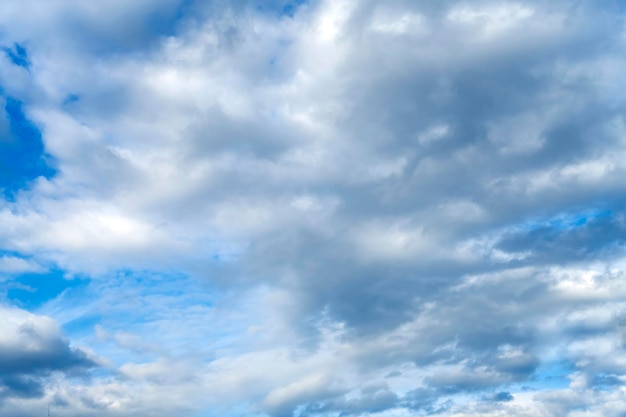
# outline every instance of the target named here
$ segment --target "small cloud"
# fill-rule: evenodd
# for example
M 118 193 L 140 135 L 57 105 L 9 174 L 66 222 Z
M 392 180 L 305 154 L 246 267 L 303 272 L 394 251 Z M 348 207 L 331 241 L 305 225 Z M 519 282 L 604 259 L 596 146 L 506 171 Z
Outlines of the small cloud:
M 0 273 L 10 274 L 31 273 L 42 273 L 46 271 L 42 266 L 33 261 L 13 256 L 7 255 L 0 257 Z
M 514 396 L 509 392 L 505 391 L 501 392 L 495 393 L 494 394 L 486 398 L 487 401 L 498 402 L 508 402 L 514 400 Z

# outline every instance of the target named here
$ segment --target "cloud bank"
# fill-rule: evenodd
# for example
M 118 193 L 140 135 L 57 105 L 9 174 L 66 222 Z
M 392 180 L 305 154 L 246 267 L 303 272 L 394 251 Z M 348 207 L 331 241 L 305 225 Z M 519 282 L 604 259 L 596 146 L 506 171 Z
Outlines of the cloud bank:
M 41 5 L 30 0 L 0 4 L 0 83 L 5 116 L 0 117 L 0 185 L 5 195 L 0 204 L 0 278 L 5 286 L 0 314 L 7 327 L 0 370 L 0 413 L 18 416 L 39 414 L 48 402 L 62 415 L 188 416 L 475 416 L 621 416 L 626 410 L 624 332 L 626 314 L 624 268 L 626 147 L 623 91 L 626 62 L 625 8 L 618 2 L 563 1 L 386 1 L 204 2 L 169 0 L 97 2 L 88 6 L 57 0 Z M 29 304 L 27 292 L 41 301 Z

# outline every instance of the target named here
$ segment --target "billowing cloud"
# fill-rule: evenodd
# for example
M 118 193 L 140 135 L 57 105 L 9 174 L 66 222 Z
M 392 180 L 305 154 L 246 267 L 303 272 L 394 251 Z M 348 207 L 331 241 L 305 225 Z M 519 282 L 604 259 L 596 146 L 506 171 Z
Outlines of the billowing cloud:
M 98 365 L 93 355 L 79 349 L 71 347 L 55 321 L 48 317 L 35 315 L 19 309 L 2 307 L 0 311 L 2 318 L 0 342 L 0 395 L 1 399 L 12 398 L 36 398 L 43 397 L 47 377 L 54 372 L 83 372 Z
M 19 135 L 11 105 L 18 106 L 21 123 L 42 139 L 27 160 L 49 162 L 47 170 L 10 179 L 17 191 L 0 203 L 0 267 L 8 279 L 54 266 L 85 285 L 69 287 L 35 312 L 55 317 L 71 335 L 107 359 L 107 372 L 80 383 L 62 375 L 45 387 L 32 378 L 72 368 L 85 369 L 91 361 L 56 336 L 42 339 L 42 359 L 29 359 L 35 375 L 5 372 L 6 398 L 48 396 L 69 415 L 261 414 L 270 416 L 341 415 L 575 415 L 576 409 L 616 417 L 626 409 L 621 384 L 626 376 L 624 278 L 624 124 L 625 14 L 618 2 L 524 1 L 375 1 L 215 2 L 147 1 L 80 6 L 57 0 L 36 9 L 29 1 L 0 5 L 4 57 L 0 61 L 0 82 L 7 115 L 0 119 L 0 135 Z M 17 414 L 30 412 L 34 403 L 23 400 L 10 408 Z

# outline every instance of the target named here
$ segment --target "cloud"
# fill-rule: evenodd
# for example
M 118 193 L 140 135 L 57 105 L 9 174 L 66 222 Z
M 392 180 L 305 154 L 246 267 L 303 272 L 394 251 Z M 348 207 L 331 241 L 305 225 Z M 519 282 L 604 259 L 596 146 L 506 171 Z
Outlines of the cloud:
M 60 375 L 48 392 L 38 378 L 60 371 L 91 368 L 93 359 L 70 346 L 54 325 L 36 315 L 31 333 L 12 326 L 13 347 L 41 341 L 37 351 L 17 361 L 32 368 L 1 372 L 7 398 L 54 396 L 68 414 L 153 415 L 190 414 L 204 410 L 259 412 L 274 416 L 425 412 L 455 415 L 564 415 L 584 406 L 616 416 L 624 398 L 615 382 L 624 379 L 623 282 L 624 211 L 624 100 L 615 90 L 624 83 L 624 11 L 614 4 L 522 1 L 512 2 L 319 1 L 251 3 L 148 1 L 81 6 L 58 0 L 36 9 L 29 1 L 0 5 L 7 54 L 0 61 L 0 78 L 7 107 L 42 134 L 36 154 L 54 157 L 55 175 L 15 175 L 16 198 L 0 202 L 0 246 L 9 253 L 0 264 L 7 275 L 31 271 L 39 265 L 55 265 L 70 277 L 89 277 L 85 287 L 67 289 L 40 308 L 109 360 L 107 374 L 82 385 Z M 34 402 L 11 406 L 16 415 L 30 411 Z M 550 380 L 553 363 L 563 363 L 563 374 Z M 8 309 L 6 314 L 27 322 L 27 314 Z M 9 111 L 0 130 L 11 131 Z
M 493 394 L 490 398 L 489 396 L 489 400 L 497 402 L 505 402 L 512 401 L 514 398 L 512 394 L 508 392 L 504 391 Z
M 18 397 L 35 398 L 42 397 L 45 392 L 45 380 L 53 372 L 71 372 L 84 371 L 97 365 L 96 359 L 90 354 L 78 348 L 71 347 L 55 321 L 49 317 L 39 316 L 13 308 L 1 307 L 1 313 L 3 318 L 0 342 L 0 395 L 4 398 Z
M 18 257 L 7 255 L 3 255 L 5 256 L 0 257 L 0 273 L 5 274 L 27 273 L 32 272 L 36 273 L 39 272 L 44 272 L 46 269 L 31 260 L 29 260 Z
M 343 393 L 335 387 L 333 390 L 329 377 L 322 375 L 316 375 L 300 381 L 272 390 L 264 400 L 264 407 L 271 416 L 290 416 L 297 405 L 311 402 L 318 398 L 328 398 Z
M 366 386 L 360 391 L 360 396 L 351 398 L 341 397 L 330 401 L 319 403 L 310 402 L 308 406 L 304 408 L 302 415 L 326 415 L 330 413 L 337 412 L 343 415 L 360 415 L 368 413 L 375 413 L 395 408 L 398 406 L 399 398 L 386 384 L 373 384 L 375 385 Z

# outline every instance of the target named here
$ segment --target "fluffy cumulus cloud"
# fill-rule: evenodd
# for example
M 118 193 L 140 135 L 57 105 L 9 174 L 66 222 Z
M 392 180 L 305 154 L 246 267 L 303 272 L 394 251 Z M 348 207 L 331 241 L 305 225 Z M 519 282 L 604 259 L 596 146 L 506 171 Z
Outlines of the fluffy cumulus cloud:
M 45 385 L 45 379 L 55 372 L 69 372 L 77 374 L 98 365 L 90 354 L 80 349 L 71 347 L 61 333 L 58 325 L 53 319 L 43 316 L 39 316 L 17 309 L 3 307 L 0 311 L 2 315 L 2 335 L 0 342 L 1 359 L 0 364 L 0 397 L 4 401 L 11 402 L 25 398 L 37 398 L 43 396 Z
M 151 0 L 90 2 L 11 0 L 0 3 L 0 276 L 0 415 L 41 415 L 49 404 L 57 416 L 425 416 L 623 416 L 626 411 L 626 288 L 624 244 L 626 240 L 626 98 L 626 10 L 620 1 L 409 1 L 405 0 L 215 1 Z

